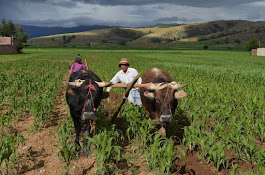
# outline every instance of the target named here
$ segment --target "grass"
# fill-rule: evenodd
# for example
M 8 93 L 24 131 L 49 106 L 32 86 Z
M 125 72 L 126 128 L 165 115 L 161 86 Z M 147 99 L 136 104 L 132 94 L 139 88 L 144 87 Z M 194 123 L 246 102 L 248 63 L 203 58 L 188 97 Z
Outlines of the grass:
M 167 70 L 176 82 L 190 84 L 183 89 L 188 95 L 180 101 L 175 117 L 177 126 L 181 117 L 189 121 L 189 126 L 176 127 L 177 130 L 184 130 L 184 135 L 181 141 L 182 145 L 190 150 L 199 150 L 198 155 L 201 162 L 213 163 L 217 172 L 223 169 L 232 169 L 228 162 L 232 162 L 234 171 L 240 170 L 240 166 L 225 154 L 229 150 L 236 158 L 247 161 L 252 165 L 257 167 L 257 171 L 251 173 L 263 172 L 265 165 L 264 131 L 265 115 L 265 98 L 264 94 L 265 88 L 265 57 L 250 56 L 249 52 L 244 51 L 222 50 L 175 50 L 151 49 L 147 50 L 141 49 L 95 49 L 79 48 L 25 48 L 23 54 L 13 55 L 0 55 L 0 87 L 5 90 L 0 92 L 0 108 L 6 111 L 0 115 L 0 123 L 3 128 L 12 127 L 12 121 L 23 116 L 24 111 L 36 117 L 36 121 L 49 120 L 49 112 L 53 110 L 54 106 L 55 95 L 67 70 L 68 65 L 72 64 L 77 54 L 80 53 L 82 59 L 87 59 L 88 67 L 94 71 L 102 80 L 109 81 L 119 70 L 117 64 L 122 57 L 128 58 L 131 63 L 131 67 L 135 68 L 142 73 L 151 68 L 156 67 Z M 152 169 L 153 159 L 158 162 L 156 172 L 160 169 L 167 173 L 173 171 L 169 166 L 179 155 L 168 156 L 167 151 L 176 152 L 177 150 L 172 148 L 171 140 L 166 141 L 155 134 L 153 138 L 149 138 L 154 124 L 143 117 L 146 115 L 144 110 L 125 105 L 120 117 L 124 119 L 127 130 L 123 133 L 112 130 L 108 123 L 96 123 L 97 136 L 90 141 L 96 149 L 98 169 L 106 171 L 112 168 L 113 162 L 124 159 L 122 150 L 117 144 L 117 137 L 129 137 L 129 140 L 141 149 L 138 153 L 146 155 L 145 165 Z M 72 158 L 72 147 L 66 147 L 70 139 L 64 129 L 60 131 L 65 133 L 64 137 L 69 139 L 60 140 L 57 145 L 61 145 L 63 151 L 59 155 L 70 168 Z M 160 149 L 160 153 L 150 158 L 148 152 L 155 148 Z M 123 89 L 113 89 L 112 92 L 123 93 Z M 107 145 L 100 145 L 99 140 L 106 140 Z M 105 162 L 110 167 L 104 167 L 101 162 Z M 118 154 L 109 154 L 109 149 L 117 153 Z M 99 111 L 99 115 L 104 118 L 104 114 Z M 106 154 L 108 159 L 101 159 Z

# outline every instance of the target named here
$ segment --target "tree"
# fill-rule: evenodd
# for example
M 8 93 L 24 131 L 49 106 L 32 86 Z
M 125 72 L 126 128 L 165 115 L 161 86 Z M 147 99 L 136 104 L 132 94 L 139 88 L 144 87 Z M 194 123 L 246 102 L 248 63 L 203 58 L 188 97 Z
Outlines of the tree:
M 3 36 L 7 36 L 8 35 L 8 31 L 6 21 L 4 17 L 2 20 L 0 31 L 0 35 Z
M 21 26 L 20 25 L 16 25 L 16 31 L 14 37 L 16 44 L 17 50 L 20 54 L 21 52 L 21 50 L 26 46 L 23 44 L 27 42 L 28 35 L 25 34 Z
M 9 20 L 7 24 L 5 18 L 2 19 L 2 24 L 0 28 L 0 35 L 4 37 L 9 37 L 14 36 L 15 41 L 17 50 L 20 54 L 21 52 L 21 50 L 25 47 L 24 42 L 25 44 L 28 37 L 24 32 L 21 26 L 19 25 L 13 25 L 15 24 L 11 21 L 13 20 Z
M 239 39 L 235 39 L 235 41 L 234 39 L 235 43 L 237 43 L 239 46 L 241 42 Z
M 7 24 L 5 18 L 4 19 L 3 17 L 1 26 L 0 31 L 0 35 L 6 37 L 11 37 L 12 35 L 14 36 L 16 31 L 15 26 L 11 20 L 7 21 L 9 22 Z
M 10 37 L 13 35 L 14 36 L 16 32 L 16 28 L 14 24 L 10 19 L 7 24 L 7 28 L 6 26 L 7 30 L 7 36 Z
M 226 37 L 224 42 L 227 44 L 229 44 L 229 42 L 228 37 Z
M 246 50 L 251 51 L 253 49 L 257 49 L 258 47 L 258 42 L 256 38 L 252 38 L 246 45 Z

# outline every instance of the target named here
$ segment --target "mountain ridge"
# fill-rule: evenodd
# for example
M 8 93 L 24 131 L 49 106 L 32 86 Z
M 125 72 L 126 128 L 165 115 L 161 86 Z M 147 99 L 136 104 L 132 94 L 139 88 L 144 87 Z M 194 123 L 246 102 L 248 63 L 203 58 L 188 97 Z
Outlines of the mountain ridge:
M 159 47 L 174 47 L 177 45 L 195 43 L 201 44 L 215 45 L 215 47 L 222 47 L 243 48 L 245 43 L 254 37 L 260 41 L 265 42 L 265 22 L 258 22 L 242 20 L 230 20 L 228 21 L 214 21 L 203 23 L 179 25 L 169 25 L 141 28 L 108 27 L 94 30 L 75 33 L 55 35 L 29 39 L 29 43 L 33 45 L 44 46 L 55 46 L 59 47 L 66 46 L 90 46 L 111 44 L 126 45 L 136 47 L 152 48 Z

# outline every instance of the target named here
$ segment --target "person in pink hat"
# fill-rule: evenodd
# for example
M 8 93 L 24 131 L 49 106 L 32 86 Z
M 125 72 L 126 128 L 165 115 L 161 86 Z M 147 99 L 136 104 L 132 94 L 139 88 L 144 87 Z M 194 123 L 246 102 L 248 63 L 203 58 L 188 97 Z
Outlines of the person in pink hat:
M 113 84 L 121 82 L 123 83 L 123 82 L 127 84 L 130 82 L 132 82 L 134 78 L 138 75 L 138 71 L 137 70 L 133 68 L 129 68 L 130 64 L 130 63 L 126 58 L 122 58 L 117 66 L 121 68 L 121 70 L 120 71 L 116 73 L 116 75 L 112 78 L 110 82 Z M 141 106 L 142 104 L 140 97 L 140 95 L 137 88 L 132 88 L 132 89 L 129 94 L 128 99 L 128 101 L 134 104 L 135 105 Z M 136 83 L 139 84 L 141 84 L 143 79 L 139 78 Z M 108 87 L 107 90 L 107 92 L 110 92 L 111 88 L 112 87 Z
M 70 71 L 70 74 L 74 72 L 76 72 L 81 69 L 86 69 L 87 67 L 87 65 L 83 64 L 83 63 L 80 57 L 80 54 L 78 54 L 78 56 L 76 58 L 74 63 L 71 67 L 69 73 Z

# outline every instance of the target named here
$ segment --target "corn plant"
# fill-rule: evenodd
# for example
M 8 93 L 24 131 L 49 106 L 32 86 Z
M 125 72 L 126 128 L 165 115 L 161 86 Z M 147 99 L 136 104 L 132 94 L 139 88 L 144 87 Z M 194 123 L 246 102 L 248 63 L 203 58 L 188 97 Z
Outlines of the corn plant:
M 265 175 L 265 148 L 263 148 L 258 154 L 258 159 L 257 164 L 258 174 Z
M 1 172 L 2 163 L 5 162 L 6 175 L 7 173 L 8 175 L 8 170 L 13 168 L 10 166 L 12 166 L 18 163 L 18 146 L 22 143 L 24 142 L 24 138 L 21 136 L 15 136 L 11 134 L 5 134 L 7 135 L 3 138 L 0 138 L 0 174 Z
M 23 55 L 0 55 L 0 114 L 0 124 L 3 131 L 8 127 L 12 127 L 12 122 L 25 114 L 30 113 L 35 119 L 35 129 L 39 128 L 49 120 L 49 115 L 53 108 L 55 98 L 69 63 L 73 61 L 73 56 L 78 50 L 88 60 L 89 66 L 102 80 L 109 81 L 119 69 L 116 65 L 120 57 L 128 57 L 133 67 L 142 73 L 151 68 L 156 67 L 167 70 L 174 80 L 180 83 L 186 83 L 190 85 L 185 87 L 186 97 L 181 99 L 178 106 L 180 114 L 187 115 L 190 125 L 184 127 L 184 136 L 181 142 L 191 150 L 197 151 L 201 160 L 205 162 L 214 162 L 217 171 L 226 168 L 227 159 L 222 151 L 231 151 L 239 159 L 245 159 L 257 168 L 259 175 L 263 170 L 263 154 L 261 150 L 264 143 L 265 85 L 264 59 L 260 57 L 250 57 L 249 53 L 240 51 L 202 51 L 184 50 L 139 50 L 135 49 L 127 50 L 106 50 L 58 48 L 41 49 L 27 48 Z M 128 130 L 123 133 L 132 143 L 136 143 L 144 150 L 152 143 L 149 137 L 155 124 L 145 119 L 145 110 L 131 105 L 125 105 L 120 113 L 120 117 L 124 120 L 124 127 Z M 96 122 L 96 132 L 100 133 L 105 129 L 110 132 L 112 126 L 104 120 L 104 114 L 100 113 L 100 122 Z M 171 131 L 182 129 L 178 126 L 179 120 L 177 116 Z M 113 88 L 113 92 L 121 94 L 123 90 Z
M 149 170 L 153 170 L 158 171 L 162 174 L 169 174 L 175 168 L 173 163 L 177 160 L 175 159 L 180 159 L 181 163 L 185 158 L 185 154 L 184 151 L 180 148 L 178 146 L 178 151 L 182 154 L 180 155 L 176 155 L 174 147 L 174 143 L 172 139 L 166 139 L 168 138 L 162 136 L 158 133 L 155 133 L 153 139 L 150 136 L 151 143 L 149 147 L 144 152 Z
M 91 151 L 92 149 L 95 154 L 96 158 L 96 172 L 102 174 L 110 172 L 117 170 L 117 168 L 115 164 L 120 161 L 121 157 L 121 147 L 117 145 L 117 143 L 119 139 L 119 132 L 115 131 L 114 127 L 111 131 L 109 131 L 105 130 L 91 138 L 92 137 L 86 137 L 89 141 L 87 148 L 87 153 L 88 151 L 89 156 L 91 156 Z M 111 167 L 113 168 L 115 169 L 111 169 Z
M 132 138 L 136 138 L 139 147 L 144 148 L 147 146 L 147 141 L 148 143 L 149 138 L 148 138 L 151 131 L 155 128 L 157 121 L 153 120 L 147 120 L 145 117 L 146 113 L 143 110 L 143 109 L 136 106 L 131 105 L 133 104 L 128 104 L 128 106 L 123 107 L 122 112 L 121 110 L 121 115 L 125 120 L 127 122 L 126 127 L 127 125 L 127 136 L 129 140 L 132 140 Z
M 63 121 L 61 129 L 60 127 L 57 132 L 60 137 L 59 138 L 59 142 L 57 145 L 53 145 L 59 149 L 59 151 L 57 154 L 59 159 L 64 161 L 66 163 L 66 167 L 65 167 L 68 173 L 69 167 L 70 165 L 72 160 L 75 159 L 77 160 L 78 156 L 78 155 L 75 151 L 75 143 L 74 143 L 72 135 L 69 134 L 72 133 L 72 129 L 67 122 L 64 122 Z

